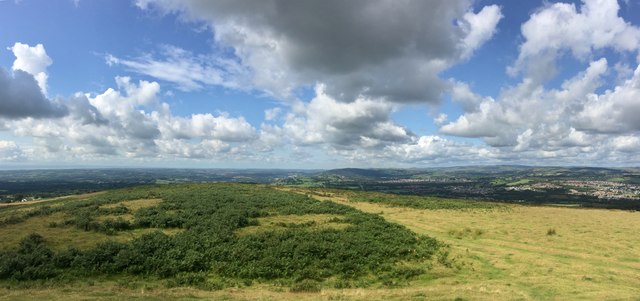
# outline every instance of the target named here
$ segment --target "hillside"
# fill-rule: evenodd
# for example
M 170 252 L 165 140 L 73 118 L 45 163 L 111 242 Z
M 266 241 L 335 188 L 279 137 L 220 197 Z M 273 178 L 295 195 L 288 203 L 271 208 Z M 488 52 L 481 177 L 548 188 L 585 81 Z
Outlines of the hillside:
M 380 284 L 392 285 L 426 273 L 433 257 L 442 245 L 428 236 L 419 236 L 402 226 L 387 222 L 381 217 L 329 201 L 318 201 L 299 194 L 256 185 L 224 184 L 177 184 L 171 185 L 147 186 L 111 191 L 86 198 L 64 199 L 19 206 L 0 206 L 0 234 L 4 240 L 0 254 L 0 278 L 10 286 L 31 281 L 72 281 L 92 277 L 130 277 L 158 281 L 169 287 L 192 287 L 209 290 L 240 286 L 251 286 L 254 282 L 288 287 L 292 290 L 319 290 L 323 287 L 364 287 Z
M 632 211 L 516 205 L 446 198 L 399 195 L 331 189 L 316 189 L 237 184 L 173 184 L 137 187 L 23 204 L 0 206 L 0 233 L 3 239 L 0 254 L 0 300 L 130 300 L 505 300 L 635 300 L 640 294 L 640 262 L 637 257 L 639 212 Z

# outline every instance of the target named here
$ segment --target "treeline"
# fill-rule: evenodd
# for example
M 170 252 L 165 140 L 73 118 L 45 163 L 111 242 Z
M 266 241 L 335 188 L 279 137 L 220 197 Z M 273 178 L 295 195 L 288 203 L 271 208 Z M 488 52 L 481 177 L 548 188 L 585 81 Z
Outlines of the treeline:
M 68 202 L 63 206 L 38 211 L 40 215 L 55 212 L 69 212 L 69 218 L 61 226 L 74 226 L 84 231 L 99 231 L 113 234 L 137 228 L 183 229 L 171 237 L 159 231 L 144 235 L 125 243 L 110 241 L 88 250 L 69 249 L 56 252 L 47 246 L 46 239 L 36 233 L 26 237 L 18 248 L 0 252 L 0 278 L 19 280 L 56 278 L 61 275 L 76 276 L 127 274 L 165 278 L 175 285 L 191 285 L 216 288 L 227 279 L 237 279 L 250 283 L 254 281 L 283 281 L 289 283 L 317 283 L 330 279 L 344 287 L 361 277 L 377 277 L 386 281 L 399 275 L 408 278 L 425 272 L 425 268 L 409 268 L 398 263 L 425 263 L 442 247 L 434 238 L 416 235 L 402 226 L 386 222 L 382 217 L 330 202 L 319 202 L 305 196 L 256 185 L 224 184 L 182 184 L 129 188 L 110 192 L 85 201 Z M 258 218 L 267 216 L 325 214 L 339 215 L 341 222 L 350 225 L 343 229 L 304 227 L 288 227 L 276 230 L 237 235 L 235 231 L 244 227 L 258 225 Z M 164 200 L 156 206 L 142 208 L 134 212 L 123 206 L 102 206 L 128 200 L 157 198 Z M 133 213 L 133 220 L 128 221 L 118 216 Z M 98 219 L 107 215 L 117 218 Z

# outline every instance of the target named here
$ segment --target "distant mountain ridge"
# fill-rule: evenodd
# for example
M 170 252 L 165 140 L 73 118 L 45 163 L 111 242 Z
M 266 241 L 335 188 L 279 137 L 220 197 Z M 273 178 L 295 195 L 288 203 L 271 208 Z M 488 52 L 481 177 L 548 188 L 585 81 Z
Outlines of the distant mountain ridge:
M 551 175 L 550 174 L 569 176 L 575 176 L 598 175 L 602 176 L 623 174 L 628 173 L 640 173 L 640 168 L 578 167 L 558 167 L 552 166 L 546 167 L 518 165 L 496 165 L 492 166 L 467 166 L 445 167 L 423 168 L 418 169 L 410 168 L 406 169 L 396 168 L 347 168 L 333 169 L 321 172 L 317 175 L 324 176 L 336 176 L 354 179 L 367 180 L 371 180 L 387 178 L 410 177 L 424 174 L 446 176 L 492 176 L 498 174 L 512 176 L 535 173 Z

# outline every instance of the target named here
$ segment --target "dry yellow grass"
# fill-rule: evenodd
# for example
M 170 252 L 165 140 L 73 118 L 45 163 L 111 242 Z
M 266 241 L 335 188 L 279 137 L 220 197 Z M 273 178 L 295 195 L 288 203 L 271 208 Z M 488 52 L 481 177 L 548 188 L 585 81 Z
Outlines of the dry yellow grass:
M 120 206 L 124 206 L 133 211 L 134 211 L 138 210 L 142 208 L 155 206 L 159 204 L 163 200 L 159 199 L 140 199 L 136 200 L 132 200 L 119 202 L 117 203 L 109 204 L 101 206 L 103 208 L 115 208 Z
M 482 299 L 565 300 L 572 299 L 601 300 L 640 300 L 640 236 L 637 231 L 640 227 L 640 212 L 613 210 L 521 206 L 509 206 L 510 210 L 422 210 L 384 206 L 379 204 L 346 202 L 335 200 L 367 212 L 380 213 L 388 220 L 404 225 L 417 233 L 429 235 L 449 244 L 461 270 L 453 275 L 421 283 L 415 283 L 413 289 L 423 285 L 426 290 L 436 296 L 456 298 L 460 297 L 473 300 Z M 457 235 L 469 228 L 474 235 Z M 556 235 L 548 235 L 550 229 L 555 230 Z

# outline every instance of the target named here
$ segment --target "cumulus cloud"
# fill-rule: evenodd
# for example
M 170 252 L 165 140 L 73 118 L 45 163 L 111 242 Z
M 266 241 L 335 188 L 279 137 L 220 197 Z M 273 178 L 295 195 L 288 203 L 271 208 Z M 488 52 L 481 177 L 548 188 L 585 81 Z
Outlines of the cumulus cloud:
M 90 103 L 86 95 L 80 93 L 76 93 L 75 95 L 68 99 L 67 104 L 70 109 L 72 117 L 81 120 L 83 124 L 106 125 L 110 121 L 106 119 L 99 110 Z
M 161 156 L 168 157 L 176 157 L 194 159 L 202 159 L 213 158 L 229 151 L 230 149 L 230 144 L 217 140 L 203 140 L 195 144 L 182 140 L 177 139 L 175 140 L 162 140 L 157 142 L 160 150 Z
M 67 108 L 63 105 L 57 102 L 50 101 L 43 93 L 36 80 L 31 74 L 21 70 L 15 70 L 12 75 L 2 68 L 0 68 L 0 117 L 11 119 L 15 119 L 29 117 L 37 118 L 60 117 L 67 114 Z
M 164 116 L 157 114 L 153 114 L 155 120 L 159 124 L 164 135 L 173 138 L 187 140 L 196 138 L 203 139 L 213 139 L 228 142 L 244 142 L 249 141 L 255 138 L 256 132 L 254 128 L 242 117 L 234 118 L 225 113 L 217 116 L 210 114 L 192 114 L 189 118 L 169 116 Z
M 522 81 L 515 86 L 505 88 L 497 98 L 485 97 L 473 93 L 467 84 L 453 81 L 451 85 L 451 98 L 462 106 L 464 113 L 455 120 L 440 126 L 440 133 L 457 136 L 481 138 L 488 144 L 501 150 L 504 157 L 557 159 L 568 158 L 619 158 L 615 153 L 623 153 L 635 145 L 638 138 L 640 106 L 636 100 L 640 97 L 640 65 L 632 75 L 626 63 L 618 62 L 611 68 L 606 58 L 592 60 L 584 71 L 566 80 L 556 89 L 544 88 L 545 83 L 555 75 L 557 59 L 567 53 L 579 60 L 592 59 L 595 50 L 611 49 L 619 53 L 632 53 L 640 50 L 640 28 L 628 23 L 618 15 L 619 6 L 615 0 L 586 0 L 578 11 L 574 4 L 559 3 L 549 4 L 535 12 L 522 26 L 523 41 L 518 58 L 508 70 L 513 74 L 524 71 Z M 610 69 L 616 71 L 619 85 L 598 94 Z
M 465 112 L 454 121 L 441 126 L 440 131 L 445 134 L 467 137 L 483 138 L 488 144 L 495 146 L 514 146 L 514 151 L 521 151 L 535 145 L 530 142 L 532 138 L 547 146 L 566 144 L 565 139 L 577 139 L 576 132 L 577 126 L 569 121 L 581 110 L 581 105 L 601 85 L 601 77 L 607 70 L 607 59 L 601 59 L 591 63 L 586 70 L 563 83 L 560 89 L 546 90 L 529 78 L 525 78 L 521 83 L 504 91 L 497 100 L 490 97 L 482 97 L 473 93 L 466 84 L 457 84 L 452 93 L 454 99 L 462 102 Z
M 490 5 L 483 8 L 479 13 L 475 14 L 472 12 L 466 12 L 458 24 L 466 35 L 461 41 L 462 55 L 463 58 L 469 58 L 474 51 L 486 42 L 495 34 L 498 22 L 503 18 L 500 7 L 496 5 Z
M 211 2 L 162 0 L 158 1 L 138 0 L 137 5 L 143 9 L 156 8 L 166 12 L 180 12 L 183 16 L 192 20 L 208 22 L 215 34 L 216 41 L 232 47 L 237 58 L 253 72 L 252 81 L 256 87 L 281 97 L 289 96 L 296 87 L 321 83 L 326 85 L 325 91 L 338 101 L 355 101 L 360 95 L 371 98 L 381 98 L 396 102 L 437 102 L 445 86 L 438 77 L 439 73 L 469 55 L 491 37 L 501 16 L 500 8 L 496 6 L 484 7 L 478 14 L 472 13 L 470 2 L 465 0 L 407 1 L 400 5 L 395 1 L 290 1 L 273 0 L 256 2 L 238 1 L 215 1 Z
M 393 158 L 402 162 L 413 163 L 440 163 L 453 164 L 457 162 L 463 162 L 467 164 L 477 160 L 486 161 L 492 157 L 492 153 L 484 147 L 476 147 L 468 144 L 451 141 L 441 137 L 432 135 L 428 136 L 422 136 L 409 143 L 388 146 L 386 150 Z
M 216 116 L 209 114 L 195 114 L 185 117 L 173 115 L 169 106 L 160 99 L 161 89 L 159 83 L 141 80 L 136 82 L 127 77 L 116 77 L 116 87 L 97 94 L 86 94 L 78 93 L 66 100 L 70 112 L 62 118 L 41 120 L 30 117 L 8 121 L 7 127 L 15 136 L 30 137 L 34 140 L 33 152 L 38 153 L 40 159 L 50 159 L 64 157 L 68 159 L 94 160 L 112 156 L 128 158 L 206 158 L 210 159 L 232 153 L 236 156 L 242 155 L 243 145 L 257 139 L 257 130 L 242 117 L 233 117 L 224 112 Z
M 575 57 L 588 60 L 594 50 L 610 48 L 620 52 L 636 52 L 640 47 L 640 28 L 627 22 L 622 18 L 618 16 L 619 6 L 617 0 L 584 0 L 579 11 L 573 3 L 556 3 L 550 4 L 534 13 L 527 22 L 522 25 L 522 34 L 525 40 L 520 47 L 520 51 L 517 61 L 507 70 L 512 74 L 535 67 L 548 69 L 552 68 L 553 58 L 567 51 Z
M 605 58 L 593 62 L 582 72 L 564 82 L 559 89 L 546 90 L 541 85 L 533 85 L 531 80 L 526 78 L 518 85 L 506 90 L 496 99 L 478 96 L 469 90 L 467 85 L 460 85 L 455 93 L 469 104 L 479 104 L 464 106 L 466 111 L 456 120 L 440 126 L 440 132 L 450 135 L 481 138 L 493 148 L 483 151 L 489 151 L 494 159 L 507 160 L 517 160 L 524 163 L 536 163 L 535 158 L 539 158 L 550 164 L 566 164 L 567 160 L 578 164 L 588 164 L 605 159 L 609 162 L 629 162 L 639 159 L 635 153 L 640 137 L 638 133 L 640 126 L 636 117 L 640 112 L 637 100 L 640 96 L 640 71 L 637 69 L 633 76 L 612 90 L 607 90 L 600 94 L 595 92 L 603 84 L 603 78 L 609 69 Z
M 335 148 L 376 147 L 390 143 L 406 141 L 413 135 L 409 130 L 393 122 L 389 115 L 394 110 L 394 106 L 381 100 L 374 100 L 361 97 L 350 103 L 339 102 L 324 92 L 324 85 L 317 85 L 316 90 L 316 97 L 307 104 L 300 103 L 293 107 L 292 112 L 287 115 L 283 128 L 294 144 L 302 145 L 327 144 Z
M 12 67 L 13 70 L 21 70 L 30 74 L 35 78 L 43 94 L 47 95 L 47 82 L 48 76 L 45 69 L 54 62 L 51 59 L 47 54 L 43 44 L 38 44 L 35 46 L 31 46 L 17 42 L 13 46 L 8 49 L 12 51 L 16 58 Z
M 603 133 L 628 133 L 640 131 L 640 64 L 631 78 L 627 80 L 621 85 L 612 90 L 607 90 L 602 95 L 590 94 L 583 108 L 575 118 L 575 123 L 580 129 Z
M 18 43 L 10 48 L 16 56 L 12 74 L 0 69 L 0 130 L 33 140 L 29 145 L 0 140 L 0 161 L 24 160 L 34 153 L 43 160 L 96 160 L 107 158 L 168 161 L 184 158 L 214 162 L 279 162 L 308 164 L 320 160 L 365 166 L 433 164 L 438 165 L 510 162 L 529 163 L 592 163 L 606 157 L 610 162 L 640 162 L 637 150 L 640 145 L 640 106 L 640 67 L 627 59 L 640 49 L 639 29 L 620 18 L 616 1 L 584 1 L 582 6 L 560 3 L 544 4 L 522 27 L 522 44 L 509 72 L 521 76 L 517 84 L 501 88 L 499 95 L 485 96 L 474 92 L 471 84 L 454 79 L 441 80 L 440 74 L 454 65 L 469 59 L 496 33 L 503 13 L 498 5 L 473 8 L 469 0 L 407 1 L 398 6 L 398 1 L 216 1 L 136 0 L 141 9 L 157 9 L 210 28 L 221 53 L 195 53 L 168 44 L 137 56 L 105 56 L 107 64 L 154 78 L 154 82 L 117 76 L 113 87 L 97 93 L 80 93 L 53 101 L 46 98 L 47 67 L 52 63 L 42 45 L 31 46 Z M 195 112 L 189 115 L 175 115 L 161 96 L 171 95 L 160 88 L 167 86 L 192 93 L 213 86 L 252 91 L 259 90 L 288 101 L 264 111 L 264 122 L 254 125 L 243 117 L 226 113 Z M 452 101 L 463 109 L 460 117 L 449 111 L 433 113 L 438 132 L 418 136 L 393 117 L 394 112 L 409 102 L 437 103 L 443 91 L 450 93 Z M 582 72 L 549 84 L 559 59 L 570 56 L 585 65 Z M 310 101 L 296 100 L 296 93 L 313 86 L 316 92 Z M 626 59 L 600 58 L 607 50 Z
M 55 118 L 64 116 L 68 113 L 68 109 L 64 105 L 57 101 L 51 101 L 46 97 L 47 83 L 47 77 L 46 68 L 52 64 L 52 60 L 47 54 L 43 45 L 30 46 L 26 44 L 19 43 L 15 43 L 14 46 L 7 48 L 12 51 L 16 58 L 12 66 L 13 74 L 11 74 L 4 69 L 0 67 L 0 117 L 14 119 L 30 117 L 37 118 Z

